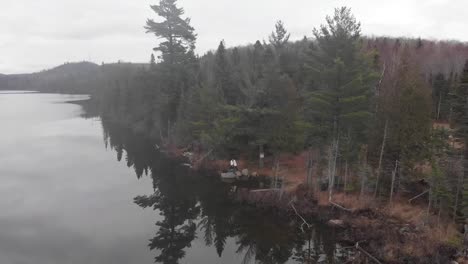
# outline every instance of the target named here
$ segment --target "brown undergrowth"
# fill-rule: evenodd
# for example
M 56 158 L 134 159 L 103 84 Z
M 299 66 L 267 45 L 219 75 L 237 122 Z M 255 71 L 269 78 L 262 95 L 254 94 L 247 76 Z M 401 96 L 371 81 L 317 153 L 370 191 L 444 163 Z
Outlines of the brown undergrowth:
M 281 155 L 280 170 L 279 176 L 284 180 L 285 187 L 280 190 L 269 190 L 253 191 L 245 189 L 238 190 L 236 199 L 263 207 L 272 207 L 287 212 L 293 217 L 295 213 L 291 205 L 304 217 L 314 218 L 325 222 L 334 219 L 343 220 L 345 229 L 339 240 L 347 245 L 355 245 L 358 241 L 360 246 L 378 259 L 383 263 L 450 263 L 462 242 L 461 237 L 454 223 L 450 219 L 440 218 L 434 214 L 427 214 L 427 208 L 422 204 L 409 204 L 407 200 L 397 196 L 391 204 L 377 200 L 370 196 L 339 192 L 333 194 L 332 204 L 330 203 L 328 192 L 319 192 L 312 195 L 303 184 L 305 180 L 307 152 L 296 155 Z M 256 172 L 260 175 L 274 175 L 270 160 L 266 159 L 264 168 L 259 169 L 257 164 L 241 159 L 238 162 L 240 168 L 248 168 L 252 172 Z M 220 160 L 211 160 L 203 167 L 216 170 L 222 170 L 228 167 L 228 161 Z M 353 263 L 362 263 L 362 259 L 356 258 Z M 457 259 L 458 263 L 467 263 L 465 259 Z
M 343 219 L 344 229 L 338 239 L 342 243 L 352 246 L 359 242 L 360 247 L 364 249 L 383 263 L 451 263 L 457 253 L 460 235 L 455 226 L 450 220 L 438 220 L 437 214 L 427 217 L 426 208 L 416 205 L 406 204 L 403 199 L 396 199 L 392 205 L 374 203 L 372 197 L 362 197 L 352 194 L 337 193 L 333 195 L 333 202 L 344 208 L 340 208 L 330 203 L 328 199 L 328 193 L 322 192 L 313 196 L 309 196 L 302 185 L 294 192 L 267 191 L 255 192 L 244 190 L 239 191 L 238 199 L 263 207 L 274 207 L 289 213 L 291 217 L 295 217 L 294 208 L 306 219 L 311 218 L 326 222 L 332 219 Z M 363 258 L 356 258 L 352 263 L 363 263 Z M 465 263 L 460 258 L 458 263 Z M 292 202 L 296 208 L 290 207 Z

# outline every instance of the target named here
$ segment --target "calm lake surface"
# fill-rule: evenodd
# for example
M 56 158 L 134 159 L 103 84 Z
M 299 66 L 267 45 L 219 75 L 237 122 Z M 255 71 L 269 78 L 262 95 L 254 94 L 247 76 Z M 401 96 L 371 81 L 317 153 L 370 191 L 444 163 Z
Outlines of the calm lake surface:
M 299 223 L 291 217 L 245 205 L 235 202 L 233 186 L 210 175 L 199 175 L 182 166 L 180 161 L 172 160 L 161 154 L 149 140 L 126 129 L 97 118 L 83 118 L 84 111 L 81 107 L 68 101 L 88 99 L 88 96 L 27 93 L 0 93 L 0 250 L 0 264 L 88 264 L 179 263 L 195 264 L 216 263 L 228 264 L 247 263 L 330 263 L 340 263 L 345 253 L 333 239 L 335 231 L 318 224 L 311 230 L 302 233 Z

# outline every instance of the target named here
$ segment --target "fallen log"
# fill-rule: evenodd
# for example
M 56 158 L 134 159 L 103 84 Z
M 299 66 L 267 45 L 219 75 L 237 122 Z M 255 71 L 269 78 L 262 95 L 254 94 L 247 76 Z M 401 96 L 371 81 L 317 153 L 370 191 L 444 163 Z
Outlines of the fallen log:
M 327 222 L 327 225 L 333 227 L 337 227 L 344 228 L 345 226 L 345 224 L 343 220 L 337 219 L 332 219 Z
M 410 203 L 414 200 L 429 192 L 431 190 L 427 190 L 423 192 L 424 193 L 419 194 L 416 196 L 408 200 L 409 204 Z
M 332 204 L 334 206 L 346 211 L 350 212 L 354 211 L 353 210 L 346 208 L 338 204 L 331 201 L 329 201 L 331 205 Z
M 275 191 L 279 191 L 281 190 L 277 188 L 273 188 L 271 189 L 264 189 L 250 190 L 251 193 L 262 192 Z

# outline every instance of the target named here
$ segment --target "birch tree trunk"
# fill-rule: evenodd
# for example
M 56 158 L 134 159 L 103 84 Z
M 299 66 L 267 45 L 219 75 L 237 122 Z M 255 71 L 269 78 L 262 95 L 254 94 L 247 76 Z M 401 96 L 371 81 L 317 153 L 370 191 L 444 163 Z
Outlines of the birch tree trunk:
M 263 169 L 264 165 L 264 148 L 263 144 L 260 144 L 259 147 L 259 169 Z
M 327 177 L 328 179 L 328 189 L 329 193 L 331 192 L 332 184 L 332 169 L 333 151 L 333 142 L 332 144 L 328 149 L 328 159 L 327 157 L 328 165 Z
M 393 198 L 394 188 L 396 175 L 399 164 L 398 159 L 395 163 L 395 167 L 393 171 L 392 172 L 392 180 L 391 185 L 390 200 L 390 204 L 392 204 L 393 200 Z
M 348 162 L 349 161 L 345 160 L 345 168 L 344 183 L 344 190 L 345 194 L 347 193 L 347 189 L 348 173 Z
M 365 188 L 366 180 L 367 168 L 367 164 L 362 165 L 364 166 L 363 170 L 361 174 L 361 188 L 360 195 L 359 199 L 361 200 L 363 197 Z
M 362 157 L 361 158 L 361 166 L 362 168 L 360 172 L 361 182 L 361 187 L 359 199 L 362 200 L 364 193 L 367 175 L 368 171 L 367 158 L 367 146 L 365 146 L 361 152 Z
M 307 178 L 306 180 L 309 191 L 312 190 L 313 186 L 312 180 L 313 166 L 313 155 L 312 150 L 313 149 L 309 148 L 308 158 L 307 169 Z
M 464 182 L 463 179 L 463 175 L 461 172 L 458 177 L 457 183 L 457 187 L 455 199 L 453 214 L 453 219 L 455 220 L 457 216 L 458 205 L 460 192 L 461 186 L 463 186 Z
M 278 155 L 275 155 L 274 172 L 274 189 L 278 188 L 277 187 L 278 180 L 279 164 L 279 159 Z
M 380 178 L 381 172 L 382 163 L 385 145 L 386 144 L 388 125 L 388 118 L 385 123 L 384 134 L 381 147 L 377 172 L 377 177 L 374 195 L 374 199 L 377 196 L 378 192 Z
M 331 183 L 329 186 L 329 201 L 332 201 L 333 191 L 335 183 L 335 178 L 337 161 L 339 144 L 339 137 L 334 144 L 334 152 L 332 157 L 333 159 L 331 170 Z

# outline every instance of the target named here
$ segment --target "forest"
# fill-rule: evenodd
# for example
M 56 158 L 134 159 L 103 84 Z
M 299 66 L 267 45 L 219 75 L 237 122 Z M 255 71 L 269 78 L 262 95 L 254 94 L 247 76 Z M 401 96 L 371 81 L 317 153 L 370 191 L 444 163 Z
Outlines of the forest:
M 40 72 L 35 77 L 44 85 L 38 90 L 49 91 L 55 86 L 74 93 L 90 92 L 104 120 L 120 124 L 149 137 L 168 148 L 187 149 L 211 154 L 212 160 L 227 160 L 234 157 L 256 165 L 258 170 L 268 166 L 277 173 L 280 166 L 285 166 L 285 157 L 306 157 L 300 168 L 303 176 L 298 184 L 314 194 L 325 193 L 327 202 L 351 208 L 350 199 L 370 200 L 376 207 L 405 201 L 414 202 L 418 208 L 422 208 L 424 223 L 439 228 L 451 226 L 463 227 L 468 211 L 468 49 L 467 43 L 409 38 L 364 36 L 361 32 L 361 25 L 350 8 L 341 7 L 325 18 L 323 24 L 311 29 L 311 36 L 291 36 L 284 22 L 278 20 L 265 40 L 253 40 L 251 45 L 231 47 L 221 39 L 218 47 L 202 55 L 195 53 L 197 35 L 182 7 L 178 6 L 176 0 L 162 0 L 152 7 L 155 17 L 147 19 L 145 31 L 155 36 L 156 46 L 147 64 L 116 63 L 91 66 L 92 72 L 76 77 L 75 86 L 66 88 L 70 75 L 60 74 L 54 80 L 45 82 Z M 1 76 L 0 81 L 10 78 L 8 88 L 17 89 L 32 76 L 15 78 Z M 460 248 L 463 243 L 462 233 L 439 238 Z M 146 207 L 145 201 L 139 200 Z
M 136 76 L 122 81 L 111 82 L 97 90 L 95 96 L 104 118 L 119 122 L 169 145 L 181 147 L 196 145 L 206 151 L 214 150 L 215 156 L 228 159 L 231 155 L 255 161 L 263 151 L 276 163 L 280 163 L 280 156 L 286 153 L 297 154 L 307 151 L 309 159 L 305 181 L 315 189 L 325 181 L 331 197 L 335 187 L 343 190 L 388 199 L 395 193 L 411 189 L 415 182 L 422 182 L 428 186 L 428 209 L 454 219 L 464 219 L 466 175 L 463 168 L 468 167 L 464 144 L 467 133 L 467 113 L 468 64 L 464 64 L 468 54 L 468 47 L 464 43 L 362 36 L 360 24 L 347 7 L 337 8 L 333 14 L 327 17 L 324 24 L 312 30 L 313 37 L 305 37 L 298 41 L 289 41 L 290 37 L 284 22 L 278 21 L 267 41 L 257 41 L 252 45 L 230 48 L 221 40 L 217 49 L 202 56 L 195 55 L 196 34 L 184 12 L 174 1 L 163 1 L 152 7 L 161 22 L 149 19 L 145 29 L 160 40 L 151 57 L 149 66 L 136 72 Z
M 258 40 L 247 46 L 231 47 L 221 39 L 218 48 L 201 56 L 195 55 L 196 33 L 184 11 L 174 0 L 163 0 L 152 8 L 159 20 L 148 19 L 145 29 L 159 40 L 148 66 L 139 70 L 131 78 L 107 83 L 94 94 L 104 119 L 123 124 L 137 132 L 145 134 L 168 147 L 200 150 L 220 160 L 235 157 L 251 163 L 258 162 L 257 170 L 266 165 L 260 155 L 266 154 L 270 173 L 278 174 L 280 165 L 285 167 L 284 156 L 303 156 L 306 160 L 295 170 L 301 170 L 300 186 L 305 185 L 312 194 L 326 193 L 328 203 L 340 206 L 355 206 L 350 201 L 354 199 L 371 201 L 374 207 L 404 201 L 418 204 L 408 209 L 419 213 L 418 219 L 448 235 L 436 238 L 461 247 L 464 238 L 458 233 L 447 232 L 447 228 L 456 222 L 460 231 L 466 218 L 468 198 L 468 149 L 466 145 L 468 138 L 468 45 L 458 42 L 417 39 L 362 36 L 360 24 L 348 7 L 336 8 L 323 24 L 311 30 L 312 35 L 293 42 L 284 22 L 278 20 L 267 40 Z M 401 218 L 411 218 L 402 213 Z

